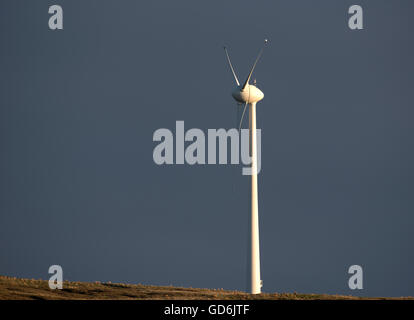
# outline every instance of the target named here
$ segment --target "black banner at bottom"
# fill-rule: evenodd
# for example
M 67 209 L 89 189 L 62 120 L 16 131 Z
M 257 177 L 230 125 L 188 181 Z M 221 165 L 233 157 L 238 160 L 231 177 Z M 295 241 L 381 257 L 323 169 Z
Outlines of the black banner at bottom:
M 75 300 L 55 301 L 0 301 L 0 307 L 3 313 L 9 311 L 15 316 L 24 313 L 32 315 L 61 317 L 77 317 L 92 313 L 94 317 L 102 315 L 107 316 L 111 314 L 122 316 L 127 315 L 139 319 L 264 319 L 282 316 L 307 316 L 311 315 L 335 317 L 340 316 L 347 316 L 351 317 L 360 316 L 360 310 L 368 311 L 370 316 L 378 312 L 383 316 L 387 313 L 394 316 L 400 312 L 406 313 L 414 310 L 414 301 L 382 300 L 314 300 L 310 301 L 304 300 L 130 300 L 126 301 L 94 300 L 81 301 Z

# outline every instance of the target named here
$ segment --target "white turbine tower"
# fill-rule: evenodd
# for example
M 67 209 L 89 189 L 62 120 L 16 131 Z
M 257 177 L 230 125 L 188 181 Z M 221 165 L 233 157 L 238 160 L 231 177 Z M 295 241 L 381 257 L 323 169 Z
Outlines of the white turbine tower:
M 258 55 L 244 83 L 241 86 L 240 84 L 229 57 L 226 47 L 224 47 L 227 60 L 235 80 L 237 86 L 232 92 L 233 98 L 239 103 L 244 103 L 243 113 L 240 121 L 239 130 L 241 127 L 246 108 L 249 104 L 249 127 L 250 131 L 249 148 L 251 155 L 252 162 L 251 165 L 251 294 L 257 294 L 261 293 L 262 281 L 260 277 L 260 255 L 259 232 L 258 205 L 258 192 L 257 169 L 257 146 L 256 123 L 256 105 L 258 101 L 262 100 L 264 96 L 263 92 L 254 85 L 249 84 L 250 79 L 258 61 L 262 54 L 265 45 L 266 45 L 269 40 L 265 39 L 265 43 Z

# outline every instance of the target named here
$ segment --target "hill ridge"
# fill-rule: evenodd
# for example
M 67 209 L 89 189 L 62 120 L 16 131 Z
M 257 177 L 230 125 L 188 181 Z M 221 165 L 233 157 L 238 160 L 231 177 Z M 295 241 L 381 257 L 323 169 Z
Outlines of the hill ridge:
M 147 300 L 151 300 L 155 299 L 160 300 L 367 300 L 365 299 L 374 300 L 393 299 L 397 300 L 406 299 L 414 300 L 414 297 L 403 297 L 389 298 L 373 297 L 369 298 L 343 295 L 313 294 L 289 293 L 264 293 L 257 295 L 252 295 L 245 292 L 220 289 L 191 288 L 167 286 L 157 286 L 138 284 L 129 284 L 105 282 L 91 282 L 63 281 L 63 290 L 51 290 L 48 285 L 48 280 L 25 279 L 0 275 L 0 300 L 107 300 L 128 300 L 132 299 Z

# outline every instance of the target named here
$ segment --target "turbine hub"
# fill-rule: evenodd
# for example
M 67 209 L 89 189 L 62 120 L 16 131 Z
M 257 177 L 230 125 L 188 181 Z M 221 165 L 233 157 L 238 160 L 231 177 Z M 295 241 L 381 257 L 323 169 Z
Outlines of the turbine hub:
M 256 86 L 248 84 L 244 90 L 242 90 L 241 86 L 236 87 L 233 91 L 232 94 L 233 98 L 237 101 L 241 103 L 254 103 L 259 101 L 263 99 L 264 97 L 264 93 L 259 89 Z

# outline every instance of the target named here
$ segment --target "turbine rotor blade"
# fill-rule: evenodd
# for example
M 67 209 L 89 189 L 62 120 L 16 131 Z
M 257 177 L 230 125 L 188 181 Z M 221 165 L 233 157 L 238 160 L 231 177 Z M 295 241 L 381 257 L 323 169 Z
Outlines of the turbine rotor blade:
M 248 103 L 247 101 L 244 106 L 243 112 L 241 118 L 239 126 L 239 133 L 242 125 L 242 124 L 244 116 Z
M 230 58 L 228 54 L 227 49 L 225 46 L 224 49 L 228 63 L 229 65 L 235 80 L 238 86 L 240 86 L 239 80 L 238 79 L 231 62 Z
M 249 93 L 247 101 L 245 103 L 243 113 L 240 121 L 239 128 L 239 134 L 240 132 L 240 128 L 241 130 L 242 123 L 246 109 L 248 104 L 250 100 L 250 90 L 249 88 Z M 250 122 L 249 124 L 249 130 L 250 128 Z
M 260 58 L 263 52 L 264 48 L 268 41 L 266 38 L 264 44 L 259 53 L 254 63 L 248 76 L 243 85 L 241 90 L 243 91 L 246 87 L 249 81 L 256 66 L 256 65 Z

